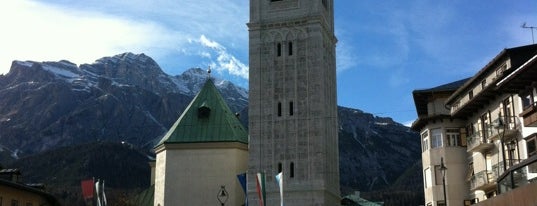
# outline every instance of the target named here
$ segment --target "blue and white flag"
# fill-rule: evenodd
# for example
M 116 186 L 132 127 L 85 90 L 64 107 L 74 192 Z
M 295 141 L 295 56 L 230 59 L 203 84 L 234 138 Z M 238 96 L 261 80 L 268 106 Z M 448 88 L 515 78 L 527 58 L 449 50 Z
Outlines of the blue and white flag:
M 238 180 L 240 183 L 245 194 L 245 206 L 248 206 L 247 188 L 247 178 L 246 173 L 242 173 L 237 175 Z
M 279 186 L 280 192 L 281 206 L 285 205 L 284 204 L 283 197 L 283 172 L 278 173 L 275 177 L 277 182 L 277 183 Z

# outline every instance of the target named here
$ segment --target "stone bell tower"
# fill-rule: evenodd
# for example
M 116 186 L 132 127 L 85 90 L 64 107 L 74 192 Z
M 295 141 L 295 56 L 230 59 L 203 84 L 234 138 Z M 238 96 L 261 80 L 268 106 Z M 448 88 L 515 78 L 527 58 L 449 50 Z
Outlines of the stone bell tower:
M 256 184 L 256 173 L 266 174 L 266 198 L 265 205 L 279 205 L 281 200 L 279 188 L 273 176 L 283 171 L 283 200 L 286 206 L 295 205 L 340 205 L 338 144 L 335 46 L 333 0 L 250 0 L 249 45 L 249 63 L 250 67 L 249 86 L 249 146 L 248 191 L 249 205 L 258 205 L 259 201 Z

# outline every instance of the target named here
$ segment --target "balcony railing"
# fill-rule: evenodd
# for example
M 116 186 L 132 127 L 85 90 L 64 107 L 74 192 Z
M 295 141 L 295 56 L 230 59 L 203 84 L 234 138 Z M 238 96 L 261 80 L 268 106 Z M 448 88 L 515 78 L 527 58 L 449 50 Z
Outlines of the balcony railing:
M 484 151 L 493 147 L 493 145 L 492 141 L 488 140 L 485 135 L 487 135 L 489 131 L 490 130 L 480 130 L 482 131 L 478 131 L 471 135 L 467 137 L 467 151 L 470 152 L 477 152 Z
M 496 177 L 494 171 L 484 170 L 480 172 L 479 172 L 472 176 L 470 180 L 470 189 L 473 190 L 485 190 L 489 188 L 493 188 L 494 187 L 496 183 L 495 184 Z
M 527 184 L 533 183 L 537 183 L 537 156 L 534 156 L 522 161 L 516 160 L 510 160 L 510 164 L 514 164 L 506 170 L 498 179 L 499 191 L 500 193 L 504 193 L 508 191 Z
M 488 125 L 489 130 L 488 131 L 488 137 L 494 140 L 495 139 L 503 138 L 505 139 L 511 137 L 512 137 L 519 132 L 521 128 L 521 124 L 519 118 L 514 116 L 500 116 L 494 120 L 492 124 Z

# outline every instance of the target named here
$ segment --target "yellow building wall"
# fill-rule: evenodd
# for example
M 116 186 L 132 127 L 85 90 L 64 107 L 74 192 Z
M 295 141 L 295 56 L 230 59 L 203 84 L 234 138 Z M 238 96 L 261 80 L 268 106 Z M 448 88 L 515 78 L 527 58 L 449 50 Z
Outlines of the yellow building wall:
M 12 205 L 13 200 L 17 201 L 19 206 L 25 206 L 30 204 L 33 206 L 43 206 L 50 205 L 50 203 L 43 197 L 39 194 L 34 193 L 29 191 L 17 188 L 15 188 L 3 185 L 0 185 L 0 205 Z
M 248 153 L 247 149 L 233 148 L 201 148 L 195 149 L 183 148 L 181 149 L 167 149 L 157 154 L 155 185 L 155 206 L 206 205 L 220 205 L 217 196 L 222 186 L 225 186 L 229 198 L 225 205 L 242 205 L 245 201 L 245 196 L 242 188 L 237 178 L 238 174 L 246 172 L 247 166 Z

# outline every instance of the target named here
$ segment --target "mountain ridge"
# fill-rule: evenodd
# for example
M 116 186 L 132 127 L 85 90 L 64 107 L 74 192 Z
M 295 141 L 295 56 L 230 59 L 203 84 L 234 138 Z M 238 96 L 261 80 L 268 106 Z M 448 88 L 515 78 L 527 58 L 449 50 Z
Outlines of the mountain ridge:
M 0 76 L 0 144 L 6 151 L 0 153 L 0 161 L 11 162 L 15 165 L 22 164 L 12 156 L 22 158 L 67 147 L 100 142 L 122 142 L 130 145 L 139 150 L 149 151 L 177 119 L 208 77 L 207 72 L 199 68 L 192 68 L 179 75 L 172 76 L 163 72 L 156 62 L 144 54 L 127 53 L 101 58 L 90 64 L 77 65 L 66 60 L 54 62 L 14 61 L 9 73 Z M 346 107 L 338 107 L 341 186 L 342 194 L 350 194 L 356 190 L 365 191 L 374 191 L 389 188 L 409 168 L 421 158 L 419 135 L 403 125 L 388 117 L 378 117 L 360 110 Z M 248 91 L 224 80 L 214 79 L 215 84 L 226 100 L 233 112 L 238 112 L 242 122 L 247 124 Z M 43 169 L 30 166 L 25 168 L 32 171 Z M 79 155 L 76 150 L 67 150 L 73 155 Z M 38 176 L 29 179 L 40 181 Z

